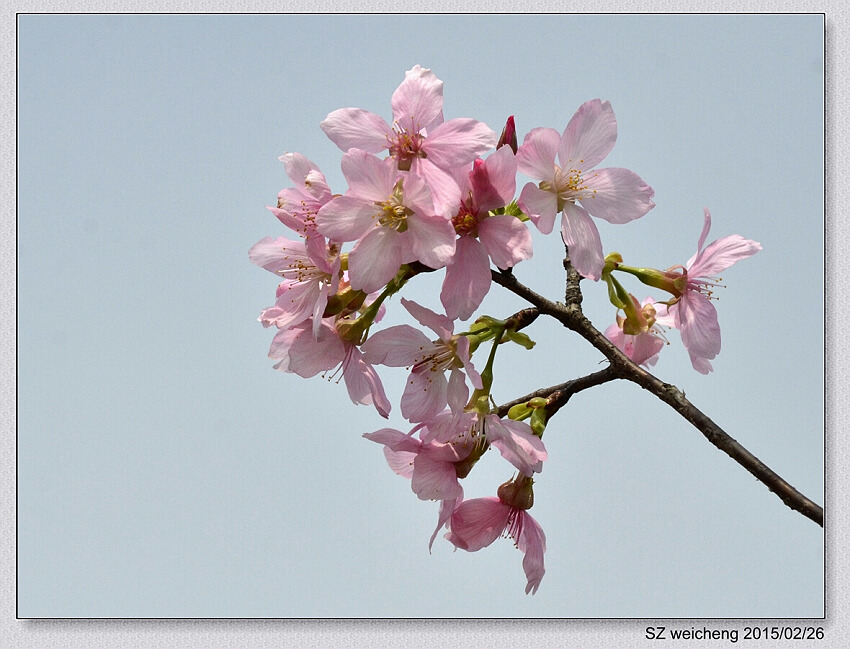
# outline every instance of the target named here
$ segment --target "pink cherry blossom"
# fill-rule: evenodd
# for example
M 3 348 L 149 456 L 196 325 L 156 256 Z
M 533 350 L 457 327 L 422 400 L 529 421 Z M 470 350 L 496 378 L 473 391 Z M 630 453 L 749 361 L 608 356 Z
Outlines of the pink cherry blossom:
M 360 350 L 353 344 L 341 338 L 333 324 L 333 318 L 327 318 L 320 321 L 317 335 L 312 335 L 313 324 L 308 320 L 288 329 L 280 329 L 273 338 L 268 357 L 278 361 L 274 368 L 281 371 L 294 373 L 306 378 L 334 369 L 333 377 L 341 371 L 350 397 L 354 403 L 373 405 L 381 416 L 388 418 L 391 407 L 379 377 L 371 364 L 364 359 Z
M 411 479 L 411 488 L 421 500 L 455 500 L 462 497 L 463 492 L 460 486 L 455 466 L 469 456 L 475 444 L 475 440 L 461 436 L 445 442 L 432 441 L 424 442 L 408 434 L 389 428 L 385 428 L 372 433 L 363 434 L 364 438 L 385 445 L 384 453 L 391 469 L 400 475 Z
M 273 325 L 283 330 L 311 318 L 314 324 L 314 335 L 318 335 L 319 326 L 330 295 L 335 293 L 339 286 L 339 269 L 340 263 L 337 246 L 327 247 L 321 238 L 321 243 L 325 250 L 325 257 L 316 262 L 315 253 L 311 255 L 305 243 L 289 240 L 283 237 L 273 240 L 267 236 L 249 250 L 249 257 L 252 262 L 283 278 L 277 290 L 277 300 L 275 306 L 264 310 L 259 319 L 266 326 Z
M 736 234 L 716 240 L 703 249 L 711 224 L 711 216 L 708 209 L 704 207 L 704 226 L 698 242 L 697 253 L 682 267 L 671 268 L 670 272 L 679 268 L 687 281 L 686 289 L 669 307 L 659 306 L 656 322 L 679 329 L 683 343 L 687 349 L 694 369 L 703 374 L 708 374 L 713 368 L 710 361 L 721 351 L 721 338 L 716 309 L 711 302 L 713 290 L 721 279 L 716 275 L 737 262 L 752 256 L 762 249 L 761 244 Z
M 402 415 L 411 422 L 424 422 L 436 416 L 448 405 L 455 412 L 461 412 L 470 394 L 464 378 L 468 376 L 474 388 L 482 388 L 481 378 L 470 361 L 468 337 L 453 335 L 454 321 L 402 297 L 401 303 L 422 325 L 431 329 L 439 338 L 432 342 L 423 332 L 408 325 L 397 325 L 378 332 L 370 337 L 361 347 L 368 362 L 394 367 L 410 367 L 411 371 L 401 401 Z M 447 370 L 450 375 L 448 379 L 444 376 Z
M 474 411 L 468 411 L 449 417 L 434 417 L 419 435 L 426 442 L 435 441 L 446 442 L 461 439 L 468 439 L 489 444 L 498 449 L 503 458 L 509 462 L 523 475 L 529 477 L 542 471 L 543 463 L 547 458 L 547 452 L 541 439 L 534 434 L 530 426 L 524 422 L 500 418 L 494 413 L 484 414 Z
M 280 190 L 277 207 L 267 207 L 282 223 L 305 238 L 308 252 L 319 261 L 324 257 L 325 239 L 317 232 L 315 221 L 317 213 L 322 206 L 331 200 L 332 194 L 325 177 L 314 163 L 299 153 L 284 153 L 279 159 L 283 162 L 288 176 L 296 186 Z
M 655 192 L 635 172 L 618 168 L 594 169 L 613 148 L 617 135 L 617 123 L 609 102 L 597 99 L 584 103 L 573 116 L 562 135 L 550 128 L 536 128 L 528 133 L 517 153 L 519 171 L 539 181 L 526 184 L 517 203 L 543 234 L 552 232 L 556 213 L 562 212 L 561 232 L 569 251 L 573 266 L 585 277 L 598 281 L 604 264 L 601 240 L 596 226 L 590 217 L 594 216 L 616 224 L 625 223 L 643 216 L 655 205 L 651 199 Z
M 544 555 L 546 548 L 545 534 L 535 519 L 525 510 L 509 505 L 497 497 L 486 497 L 464 501 L 452 511 L 448 524 L 451 530 L 444 536 L 459 549 L 474 552 L 488 546 L 502 535 L 511 537 L 517 546 L 524 554 L 523 567 L 527 580 L 525 592 L 535 594 L 545 574 Z
M 456 211 L 459 198 L 458 189 L 448 172 L 453 168 L 468 164 L 494 146 L 497 141 L 496 134 L 483 123 L 467 118 L 459 118 L 443 122 L 443 83 L 430 70 L 417 65 L 405 73 L 405 77 L 392 96 L 393 125 L 389 126 L 381 116 L 359 108 L 344 108 L 331 112 L 320 126 L 330 139 L 344 151 L 355 148 L 374 153 L 387 149 L 398 170 L 408 171 L 423 178 L 432 191 L 437 213 L 449 218 Z
M 635 304 L 636 310 L 643 317 L 637 331 L 633 330 L 629 333 L 625 333 L 626 318 L 618 315 L 617 322 L 606 329 L 604 335 L 612 342 L 628 357 L 636 364 L 648 367 L 653 366 L 657 362 L 659 353 L 666 343 L 660 328 L 655 324 L 656 306 L 652 297 L 646 297 L 642 304 L 638 304 L 636 298 L 630 296 Z
M 532 256 L 532 240 L 527 228 L 518 218 L 508 214 L 490 216 L 489 211 L 509 204 L 515 194 L 517 165 L 513 152 L 508 146 L 503 146 L 485 160 L 476 159 L 471 171 L 463 170 L 455 173 L 455 178 L 461 191 L 460 209 L 451 222 L 458 235 L 455 253 L 448 264 L 440 298 L 449 318 L 468 319 L 480 305 L 491 286 L 490 260 L 500 268 L 507 269 Z
M 416 176 L 400 174 L 369 153 L 358 149 L 352 149 L 342 156 L 342 170 L 349 184 L 349 191 L 343 196 L 336 197 L 320 209 L 316 220 L 318 231 L 334 241 L 358 241 L 349 254 L 349 270 L 352 287 L 369 293 L 379 290 L 393 278 L 402 264 L 417 260 L 432 268 L 442 268 L 455 252 L 455 235 L 449 220 L 433 214 L 431 194 L 424 182 Z

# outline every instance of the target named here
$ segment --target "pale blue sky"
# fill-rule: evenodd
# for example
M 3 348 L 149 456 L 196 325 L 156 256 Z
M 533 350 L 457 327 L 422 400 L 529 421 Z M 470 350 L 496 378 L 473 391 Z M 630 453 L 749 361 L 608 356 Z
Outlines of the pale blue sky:
M 427 552 L 438 506 L 420 501 L 386 465 L 380 447 L 359 437 L 386 424 L 371 408 L 352 406 L 343 386 L 274 372 L 266 355 L 272 335 L 255 318 L 274 299 L 275 279 L 246 259 L 249 247 L 264 236 L 288 235 L 266 208 L 289 182 L 277 156 L 297 150 L 319 164 L 336 192 L 345 191 L 337 149 L 317 126 L 332 109 L 353 105 L 390 117 L 390 96 L 408 68 L 419 62 L 445 80 L 445 117 L 476 117 L 498 131 L 512 113 L 521 136 L 536 125 L 562 129 L 581 102 L 597 97 L 612 101 L 620 136 L 605 165 L 631 168 L 655 188 L 656 209 L 629 226 L 599 226 L 606 251 L 617 250 L 636 265 L 682 264 L 694 253 L 706 205 L 715 217 L 710 240 L 736 232 L 761 242 L 765 250 L 725 272 L 718 308 L 724 346 L 708 378 L 693 372 L 675 331 L 655 370 L 799 490 L 823 505 L 823 24 L 821 16 L 144 16 L 27 16 L 18 22 L 18 614 L 25 617 L 816 617 L 823 614 L 823 530 L 793 511 L 669 409 L 632 385 L 610 384 L 576 396 L 546 430 L 550 458 L 536 484 L 534 514 L 547 534 L 546 575 L 536 596 L 525 596 L 520 553 L 504 540 L 475 554 L 454 551 L 442 538 Z M 599 369 L 599 354 L 543 318 L 527 331 L 539 346 L 499 355 L 494 393 L 498 402 Z M 519 279 L 555 300 L 563 297 L 560 240 L 534 233 L 535 258 L 516 269 Z M 490 495 L 511 473 L 489 456 L 465 486 L 467 497 Z M 602 329 L 614 316 L 602 286 L 585 285 L 585 313 Z M 437 310 L 441 272 L 410 286 L 405 295 Z M 516 298 L 493 291 L 482 311 L 502 318 L 523 305 Z M 397 405 L 403 372 L 383 372 L 389 396 Z M 410 322 L 394 300 L 386 322 Z M 396 406 L 390 425 L 407 430 Z

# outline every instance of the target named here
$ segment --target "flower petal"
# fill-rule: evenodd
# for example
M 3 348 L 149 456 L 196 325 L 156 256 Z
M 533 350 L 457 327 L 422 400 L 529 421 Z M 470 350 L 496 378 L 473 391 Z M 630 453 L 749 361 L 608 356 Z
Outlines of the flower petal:
M 311 330 L 305 330 L 295 338 L 289 350 L 289 370 L 305 378 L 313 377 L 320 372 L 329 370 L 342 362 L 345 356 L 345 349 L 342 341 L 331 327 L 326 326 L 321 329 L 318 341 L 313 335 Z
M 523 188 L 517 205 L 530 219 L 542 234 L 548 234 L 552 232 L 557 212 L 558 201 L 555 193 L 543 190 L 533 183 L 527 183 Z
M 579 206 L 569 202 L 564 207 L 561 230 L 564 241 L 568 247 L 571 262 L 578 272 L 585 277 L 597 281 L 600 277 L 604 263 L 601 239 L 597 228 L 586 211 Z
M 278 328 L 288 328 L 300 323 L 314 315 L 318 309 L 321 302 L 327 303 L 327 294 L 325 290 L 324 299 L 318 282 L 303 283 L 293 282 L 283 282 L 279 287 L 279 296 L 276 301 L 276 305 L 281 309 L 274 321 Z M 319 321 L 321 324 L 321 313 L 319 313 Z M 322 312 L 325 306 L 321 306 Z M 314 328 L 318 329 L 318 325 Z
M 470 118 L 457 118 L 442 123 L 430 132 L 423 145 L 423 149 L 432 163 L 444 170 L 449 170 L 453 168 L 471 163 L 475 159 L 495 147 L 498 137 L 486 124 Z
M 438 216 L 430 217 L 417 214 L 413 214 L 407 218 L 408 229 L 407 233 L 410 240 L 415 258 L 427 266 L 435 269 L 443 267 L 450 261 L 455 252 L 455 245 L 456 233 L 450 222 Z
M 268 353 L 268 357 L 276 360 L 280 359 L 280 363 L 276 364 L 275 369 L 289 373 L 289 351 L 293 343 L 298 336 L 303 333 L 303 328 L 299 329 L 295 328 L 293 329 L 282 329 L 277 332 L 273 339 Z
M 388 464 L 393 472 L 408 479 L 412 479 L 414 469 L 413 463 L 417 454 L 404 451 L 392 451 L 389 446 L 384 446 L 384 454 Z
M 440 501 L 440 505 L 437 525 L 429 541 L 429 551 L 430 553 L 434 541 L 441 528 L 448 523 L 452 515 L 455 510 L 463 500 L 463 489 L 459 484 L 460 490 L 460 494 L 457 498 Z
M 256 243 L 249 251 L 249 261 L 271 272 L 276 274 L 283 270 L 291 270 L 294 259 L 303 259 L 306 255 L 306 250 L 303 242 L 289 240 L 283 237 L 274 238 L 266 237 Z
M 542 528 L 532 516 L 525 511 L 520 511 L 517 515 L 522 516 L 521 532 L 516 540 L 518 548 L 524 553 L 523 568 L 527 579 L 526 594 L 535 594 L 545 573 L 544 562 L 544 555 L 546 548 L 546 539 Z
M 529 476 L 536 472 L 541 472 L 543 463 L 548 457 L 545 447 L 541 439 L 534 435 L 529 425 L 524 423 L 507 419 L 503 421 L 495 415 L 486 415 L 485 420 L 486 424 L 485 433 L 489 442 L 500 451 L 501 455 L 524 475 Z
M 717 240 L 711 243 L 686 265 L 689 278 L 694 279 L 700 277 L 712 277 L 725 270 L 737 262 L 752 256 L 762 249 L 761 244 L 755 241 L 746 239 L 739 235 L 735 234 Z
M 371 293 L 383 288 L 395 275 L 402 264 L 403 242 L 400 233 L 385 227 L 380 227 L 373 230 L 357 242 L 349 254 L 349 275 L 352 288 L 366 292 Z
M 490 258 L 496 266 L 502 269 L 512 268 L 521 261 L 532 258 L 532 238 L 527 226 L 517 218 L 508 214 L 486 217 L 478 225 L 479 238 Z
M 380 415 L 387 419 L 392 406 L 387 397 L 378 374 L 372 366 L 365 361 L 361 352 L 353 345 L 349 345 L 343 375 L 349 395 L 353 402 L 365 405 L 374 405 Z
M 627 223 L 644 215 L 656 205 L 651 199 L 655 192 L 636 174 L 630 170 L 618 168 L 608 168 L 590 172 L 585 178 L 587 188 L 593 192 L 590 197 L 580 199 L 583 207 L 592 215 L 615 224 Z
M 284 164 L 287 175 L 295 185 L 303 185 L 308 174 L 312 171 L 318 171 L 318 167 L 311 161 L 301 154 L 294 152 L 286 152 L 278 158 Z
M 444 536 L 458 548 L 472 552 L 477 551 L 488 546 L 500 536 L 507 526 L 512 508 L 502 502 L 496 497 L 486 497 L 464 501 L 454 511 L 449 522 L 451 531 Z
M 691 355 L 690 358 L 694 369 L 702 374 L 706 375 L 713 371 L 713 367 L 711 362 L 706 359 Z
M 457 184 L 450 173 L 440 168 L 428 159 L 416 158 L 412 161 L 411 170 L 412 174 L 424 180 L 430 190 L 433 203 L 433 213 L 448 219 L 457 213 L 461 201 L 460 191 Z
M 353 148 L 362 149 L 371 153 L 376 153 L 387 148 L 388 139 L 393 135 L 393 131 L 383 118 L 371 112 L 357 108 L 342 108 L 330 113 L 320 126 L 327 136 L 343 151 L 347 151 Z
M 422 447 L 422 443 L 418 439 L 393 428 L 382 428 L 372 433 L 363 433 L 363 437 L 374 443 L 381 444 L 395 451 L 405 451 L 411 453 L 419 453 Z
M 548 128 L 534 128 L 525 137 L 523 143 L 518 149 L 516 156 L 518 171 L 534 179 L 550 181 L 554 180 L 555 160 L 561 138 L 560 134 L 554 129 Z
M 698 243 L 697 250 L 698 254 L 702 249 L 711 227 L 711 216 L 710 212 L 707 207 L 704 207 L 704 225 Z
M 380 364 L 391 367 L 406 367 L 414 363 L 416 359 L 422 355 L 423 350 L 433 348 L 433 344 L 423 332 L 408 325 L 397 325 L 380 331 L 372 335 L 361 345 L 361 349 L 367 362 L 371 364 Z
M 365 236 L 369 232 L 379 226 L 378 217 L 380 211 L 377 206 L 361 198 L 353 196 L 338 196 L 329 202 L 320 209 L 316 217 L 316 224 L 319 232 L 330 239 L 338 242 L 355 241 Z
M 393 191 L 396 180 L 396 175 L 392 168 L 372 154 L 360 149 L 351 149 L 341 157 L 341 169 L 349 185 L 349 191 L 346 195 L 352 195 L 372 203 L 386 201 Z
M 446 268 L 446 275 L 442 287 L 440 298 L 448 317 L 452 319 L 459 318 L 466 321 L 475 312 L 489 291 L 492 280 L 487 252 L 481 242 L 471 236 L 463 236 L 457 239 L 455 254 L 451 262 Z M 485 219 L 484 223 L 493 220 L 494 217 Z M 507 216 L 512 220 L 516 221 L 515 217 Z
M 469 397 L 469 390 L 466 385 L 465 376 L 463 372 L 454 367 L 450 372 L 450 376 L 447 389 L 447 402 L 450 409 L 454 412 L 461 412 L 465 406 Z
M 391 102 L 394 121 L 407 131 L 413 133 L 427 127 L 437 120 L 441 121 L 443 101 L 443 83 L 430 69 L 424 68 L 417 64 L 410 70 L 405 73 L 405 78 L 397 88 L 393 94 Z
M 483 389 L 483 385 L 480 373 L 474 367 L 470 359 L 470 348 L 469 337 L 465 336 L 460 336 L 457 341 L 456 355 L 461 362 L 465 372 L 474 388 L 479 390 Z
M 455 499 L 463 493 L 459 484 L 454 465 L 450 462 L 435 460 L 426 453 L 421 453 L 415 457 L 411 488 L 421 500 L 434 500 Z
M 617 123 L 610 102 L 594 99 L 581 105 L 571 119 L 564 132 L 559 143 L 558 156 L 562 168 L 584 171 L 591 169 L 601 162 L 613 148 L 617 135 Z
M 477 161 L 473 170 L 469 174 L 470 182 L 479 211 L 485 213 L 490 210 L 506 206 L 512 201 L 516 190 L 517 161 L 510 147 L 502 147 L 481 163 Z
M 401 298 L 401 304 L 410 314 L 424 326 L 430 328 L 442 341 L 448 341 L 453 334 L 454 326 L 453 320 L 446 316 L 437 313 L 411 300 L 405 298 Z
M 447 381 L 442 371 L 432 371 L 427 364 L 409 375 L 401 401 L 401 412 L 403 417 L 412 422 L 424 422 L 429 420 L 439 413 L 447 406 Z
M 417 454 L 421 451 L 422 443 L 414 437 L 392 428 L 383 428 L 371 433 L 366 433 L 362 435 L 365 439 L 384 445 L 394 451 L 401 452 L 408 452 Z
M 721 350 L 721 336 L 715 308 L 708 298 L 700 293 L 688 291 L 682 297 L 677 304 L 680 323 L 681 338 L 690 355 L 709 360 L 714 358 Z

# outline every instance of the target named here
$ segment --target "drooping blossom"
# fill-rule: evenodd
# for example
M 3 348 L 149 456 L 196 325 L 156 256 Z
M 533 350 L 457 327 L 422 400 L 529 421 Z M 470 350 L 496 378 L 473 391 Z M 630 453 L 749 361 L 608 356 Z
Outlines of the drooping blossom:
M 453 174 L 461 191 L 460 209 L 451 221 L 458 236 L 455 253 L 446 268 L 446 275 L 440 297 L 449 318 L 468 319 L 480 305 L 491 286 L 490 259 L 498 268 L 507 269 L 532 256 L 532 241 L 527 226 L 511 214 L 490 215 L 488 211 L 509 205 L 515 193 L 517 166 L 515 156 L 509 146 L 503 146 L 485 160 L 475 160 L 471 171 L 466 168 Z
M 600 278 L 604 262 L 600 235 L 591 215 L 615 224 L 621 224 L 641 217 L 655 205 L 651 199 L 655 192 L 634 171 L 618 168 L 594 169 L 613 148 L 617 135 L 617 123 L 609 102 L 596 99 L 584 103 L 573 116 L 562 135 L 550 128 L 535 128 L 527 134 L 517 153 L 518 170 L 540 182 L 526 184 L 517 203 L 543 234 L 552 232 L 557 212 L 562 212 L 561 233 L 568 247 L 572 265 L 585 277 L 595 280 Z
M 398 474 L 411 479 L 411 488 L 421 500 L 454 500 L 462 496 L 463 491 L 459 484 L 456 465 L 469 457 L 477 441 L 468 436 L 459 435 L 452 439 L 444 441 L 423 441 L 413 436 L 391 428 L 385 428 L 374 432 L 362 435 L 367 439 L 384 445 L 384 452 L 391 469 Z M 451 418 L 451 412 L 444 415 Z
M 287 174 L 295 186 L 291 188 L 285 188 L 279 192 L 277 206 L 268 208 L 281 222 L 304 238 L 308 252 L 319 261 L 324 257 L 326 241 L 317 231 L 315 220 L 320 208 L 332 199 L 332 194 L 325 177 L 314 163 L 301 154 L 288 152 L 278 158 L 283 162 Z
M 408 325 L 397 325 L 375 333 L 363 343 L 362 350 L 368 362 L 394 367 L 410 367 L 411 371 L 401 401 L 401 414 L 411 422 L 424 422 L 434 417 L 449 405 L 453 412 L 460 412 L 466 404 L 469 394 L 466 382 L 466 376 L 475 388 L 482 388 L 481 377 L 470 361 L 468 337 L 464 336 L 454 336 L 454 322 L 446 316 L 438 314 L 402 297 L 401 303 L 419 323 L 432 330 L 439 338 L 432 342 L 423 332 Z M 450 375 L 448 379 L 444 376 L 447 370 Z
M 320 239 L 326 255 L 319 257 L 316 253 L 310 254 L 305 243 L 280 237 L 273 239 L 266 237 L 254 245 L 249 252 L 249 260 L 284 279 L 278 286 L 275 306 L 264 310 L 259 319 L 266 326 L 274 325 L 280 329 L 285 329 L 312 318 L 314 335 L 317 336 L 324 311 L 327 305 L 329 296 L 336 293 L 340 282 L 338 246 L 333 245 L 329 247 Z
M 633 302 L 637 322 L 632 322 L 628 318 L 618 315 L 615 323 L 606 328 L 604 335 L 612 342 L 629 358 L 636 364 L 648 367 L 652 366 L 657 362 L 659 353 L 666 343 L 662 333 L 656 322 L 656 308 L 654 298 L 646 297 L 642 304 L 638 303 L 636 297 L 629 295 Z
M 542 471 L 543 463 L 547 458 L 547 452 L 541 439 L 534 434 L 530 426 L 524 422 L 501 418 L 494 413 L 485 414 L 475 411 L 468 411 L 450 418 L 434 418 L 420 434 L 423 441 L 444 441 L 458 438 L 476 440 L 481 443 L 485 442 L 499 450 L 500 454 L 518 470 L 520 474 L 529 477 Z
M 448 437 L 441 437 L 446 441 L 423 441 L 413 437 L 413 433 L 424 431 L 427 438 L 429 425 L 439 425 L 440 420 L 450 422 L 455 418 L 451 412 L 447 411 L 432 419 L 432 423 L 419 424 L 406 435 L 394 429 L 385 429 L 362 435 L 368 439 L 384 445 L 384 452 L 388 465 L 396 474 L 411 480 L 411 487 L 420 499 L 438 500 L 440 504 L 437 525 L 429 541 L 429 552 L 439 531 L 448 521 L 453 511 L 463 500 L 463 489 L 458 479 L 467 475 L 471 465 L 463 466 L 464 462 L 482 441 L 469 435 L 463 430 L 457 430 Z
M 430 191 L 422 179 L 412 175 L 403 175 L 364 150 L 352 149 L 342 156 L 342 170 L 349 184 L 349 190 L 345 195 L 336 197 L 320 209 L 316 220 L 318 231 L 334 241 L 357 241 L 348 258 L 351 285 L 356 289 L 369 293 L 379 290 L 393 278 L 402 264 L 417 260 L 432 268 L 442 268 L 455 252 L 455 234 L 450 221 L 434 214 Z
M 444 537 L 459 549 L 474 552 L 488 546 L 502 535 L 512 538 L 517 548 L 524 552 L 523 567 L 527 579 L 526 594 L 535 594 L 545 573 L 544 558 L 546 547 L 545 535 L 540 525 L 528 512 L 525 506 L 519 507 L 502 499 L 503 488 L 499 488 L 500 497 L 486 497 L 463 501 L 452 512 L 448 522 L 450 530 Z
M 380 116 L 360 108 L 344 108 L 331 112 L 320 126 L 330 139 L 344 151 L 355 148 L 374 153 L 387 149 L 397 170 L 410 172 L 423 178 L 433 193 L 436 212 L 450 218 L 456 211 L 459 198 L 458 189 L 449 172 L 453 168 L 469 164 L 477 157 L 494 147 L 497 141 L 497 135 L 485 124 L 469 118 L 459 118 L 443 121 L 443 83 L 429 69 L 416 65 L 405 73 L 404 80 L 392 95 L 392 127 Z
M 373 405 L 381 416 L 387 418 L 391 407 L 379 377 L 370 363 L 366 361 L 357 346 L 340 337 L 332 318 L 321 319 L 317 336 L 312 333 L 313 325 L 309 320 L 287 329 L 280 329 L 273 338 L 268 357 L 279 362 L 273 366 L 277 370 L 294 373 L 305 378 L 309 378 L 334 369 L 333 376 L 341 371 L 350 397 L 354 403 Z
M 697 252 L 685 265 L 671 268 L 666 272 L 672 275 L 678 270 L 678 278 L 687 280 L 685 288 L 669 307 L 659 304 L 656 320 L 659 324 L 675 327 L 680 330 L 682 341 L 688 351 L 694 369 L 703 374 L 708 374 L 713 368 L 710 361 L 721 351 L 721 335 L 715 307 L 711 302 L 713 291 L 721 279 L 717 275 L 737 262 L 752 256 L 762 249 L 761 244 L 736 234 L 721 238 L 703 248 L 711 226 L 711 216 L 708 209 L 704 207 L 704 226 L 698 242 Z

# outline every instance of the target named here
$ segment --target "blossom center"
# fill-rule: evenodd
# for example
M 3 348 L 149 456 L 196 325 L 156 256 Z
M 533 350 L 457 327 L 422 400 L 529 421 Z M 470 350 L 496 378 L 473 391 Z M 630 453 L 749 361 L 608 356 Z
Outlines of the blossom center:
M 399 170 L 406 171 L 410 170 L 414 158 L 426 158 L 427 154 L 422 149 L 425 138 L 420 131 L 410 133 L 402 127 L 396 122 L 393 123 L 393 136 L 389 139 L 389 143 L 388 147 L 390 155 L 397 160 L 397 167 Z
M 412 371 L 416 373 L 426 371 L 437 372 L 441 372 L 455 368 L 460 368 L 464 366 L 458 357 L 456 349 L 457 343 L 453 340 L 446 341 L 438 340 L 429 348 L 421 348 L 422 356 L 415 359 L 413 364 Z
M 284 255 L 283 260 L 287 266 L 276 271 L 276 274 L 294 284 L 297 283 L 315 282 L 319 284 L 331 282 L 331 275 L 319 269 L 308 256 L 296 252 L 290 256 L 289 254 Z M 285 247 L 281 250 L 285 252 L 292 252 Z
M 720 299 L 713 296 L 713 289 L 717 287 L 725 288 L 725 286 L 719 283 L 723 279 L 720 277 L 700 277 L 692 279 L 687 279 L 687 291 L 697 292 L 703 294 L 709 299 Z M 687 278 L 687 272 L 686 271 L 685 276 Z
M 464 202 L 461 205 L 459 212 L 452 220 L 452 224 L 455 230 L 458 235 L 471 235 L 477 237 L 477 230 L 478 220 L 477 213 Z
M 553 181 L 541 181 L 538 186 L 542 190 L 554 193 L 558 199 L 558 211 L 562 211 L 566 203 L 579 201 L 594 197 L 597 189 L 591 189 L 584 178 L 582 170 L 575 168 L 562 168 L 555 163 Z
M 386 201 L 376 203 L 381 209 L 381 215 L 378 220 L 381 225 L 390 228 L 399 232 L 405 232 L 408 226 L 406 218 L 414 213 L 411 209 L 404 205 L 402 179 L 399 179 L 394 188 L 393 193 Z

